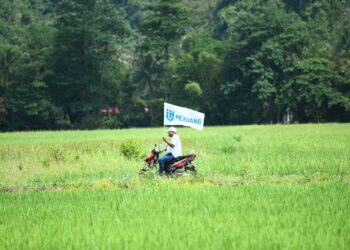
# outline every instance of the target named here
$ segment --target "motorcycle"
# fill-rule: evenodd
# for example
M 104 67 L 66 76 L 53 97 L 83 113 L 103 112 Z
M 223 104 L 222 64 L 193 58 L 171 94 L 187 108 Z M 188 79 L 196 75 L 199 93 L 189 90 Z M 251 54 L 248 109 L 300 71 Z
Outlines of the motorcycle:
M 186 172 L 189 172 L 193 174 L 196 174 L 197 170 L 195 165 L 191 162 L 195 160 L 196 156 L 195 154 L 189 154 L 191 155 L 182 156 L 175 158 L 171 161 L 166 163 L 165 166 L 165 174 L 168 175 L 178 175 L 182 174 Z M 152 170 L 156 170 L 157 172 L 160 155 L 160 154 L 166 150 L 161 150 L 161 145 L 159 145 L 155 144 L 154 148 L 151 151 L 150 155 L 149 155 L 144 159 L 145 163 L 143 167 L 141 168 L 140 173 L 141 174 Z

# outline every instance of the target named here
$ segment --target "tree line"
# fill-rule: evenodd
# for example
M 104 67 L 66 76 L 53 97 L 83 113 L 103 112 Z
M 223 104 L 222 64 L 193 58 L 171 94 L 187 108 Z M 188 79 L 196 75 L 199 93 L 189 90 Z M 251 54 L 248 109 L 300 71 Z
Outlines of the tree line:
M 216 125 L 233 124 L 260 124 L 286 122 L 350 122 L 350 2 L 346 0 L 208 0 L 59 0 L 0 0 L 0 129 L 4 131 L 38 129 L 79 129 L 160 126 L 162 122 L 164 101 L 178 105 L 196 109 L 206 113 L 206 124 Z

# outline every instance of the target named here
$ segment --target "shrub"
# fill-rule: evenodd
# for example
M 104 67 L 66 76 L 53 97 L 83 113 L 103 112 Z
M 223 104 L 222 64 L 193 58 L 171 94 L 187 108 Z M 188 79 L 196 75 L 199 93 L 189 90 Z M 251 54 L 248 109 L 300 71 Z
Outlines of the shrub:
M 141 153 L 141 146 L 139 142 L 133 139 L 129 139 L 121 143 L 120 151 L 126 158 L 130 159 L 135 158 L 135 159 L 140 157 Z
M 200 83 L 194 82 L 190 82 L 185 85 L 185 91 L 190 97 L 194 97 L 197 98 L 201 96 L 202 94 L 202 90 L 199 84 Z

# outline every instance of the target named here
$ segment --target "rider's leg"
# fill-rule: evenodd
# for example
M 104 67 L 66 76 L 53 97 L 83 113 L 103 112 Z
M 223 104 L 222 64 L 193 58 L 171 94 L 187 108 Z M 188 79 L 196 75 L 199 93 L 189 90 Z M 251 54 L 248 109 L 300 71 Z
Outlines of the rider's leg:
M 172 154 L 170 153 L 169 153 L 165 155 L 159 159 L 159 174 L 162 174 L 164 172 L 165 164 L 166 163 L 170 161 L 174 158 Z

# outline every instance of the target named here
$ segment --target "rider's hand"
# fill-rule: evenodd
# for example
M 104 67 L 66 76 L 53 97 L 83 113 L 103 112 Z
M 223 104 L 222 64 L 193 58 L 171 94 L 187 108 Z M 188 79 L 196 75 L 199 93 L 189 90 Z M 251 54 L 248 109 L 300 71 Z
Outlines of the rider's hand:
M 167 143 L 166 137 L 163 137 L 163 141 Z

